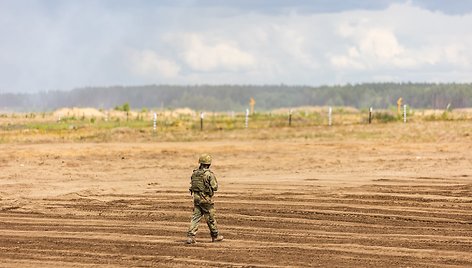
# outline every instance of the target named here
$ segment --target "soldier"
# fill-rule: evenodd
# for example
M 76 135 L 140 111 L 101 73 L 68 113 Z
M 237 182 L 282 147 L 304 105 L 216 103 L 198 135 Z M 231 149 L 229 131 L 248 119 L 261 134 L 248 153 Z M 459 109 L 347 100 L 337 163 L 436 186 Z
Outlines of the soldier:
M 196 243 L 195 236 L 197 232 L 199 223 L 202 217 L 204 216 L 207 222 L 212 240 L 212 242 L 218 242 L 223 240 L 223 236 L 219 235 L 216 223 L 214 204 L 212 198 L 218 187 L 217 180 L 213 172 L 209 169 L 212 159 L 211 155 L 207 154 L 202 154 L 199 159 L 199 168 L 193 171 L 189 190 L 192 195 L 193 193 L 194 201 L 194 210 L 187 236 L 188 235 L 187 244 L 191 244 Z

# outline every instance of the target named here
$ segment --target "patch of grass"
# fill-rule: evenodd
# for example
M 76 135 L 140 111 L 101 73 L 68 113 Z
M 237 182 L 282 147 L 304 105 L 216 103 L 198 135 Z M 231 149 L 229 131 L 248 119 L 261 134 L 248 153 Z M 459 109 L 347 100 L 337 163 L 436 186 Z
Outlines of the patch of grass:
M 366 140 L 382 138 L 389 139 L 395 139 L 398 131 L 383 131 L 382 128 L 389 128 L 393 124 L 397 130 L 409 129 L 414 130 L 431 121 L 446 121 L 452 123 L 471 120 L 458 112 L 445 112 L 441 114 L 426 115 L 409 111 L 407 124 L 402 124 L 403 116 L 395 111 L 383 110 L 374 111 L 372 124 L 367 127 L 366 111 L 354 111 L 340 109 L 333 111 L 333 127 L 328 127 L 327 113 L 323 111 L 310 112 L 294 110 L 292 116 L 291 127 L 289 127 L 289 114 L 282 112 L 278 113 L 260 112 L 249 116 L 249 129 L 245 129 L 245 113 L 209 113 L 204 120 L 204 129 L 200 132 L 200 117 L 192 115 L 159 115 L 157 121 L 157 132 L 153 135 L 153 124 L 152 119 L 135 114 L 127 120 L 125 116 L 116 115 L 107 118 L 79 116 L 63 117 L 59 120 L 51 114 L 34 116 L 22 114 L 7 116 L 0 116 L 0 135 L 2 143 L 11 142 L 50 142 L 61 141 L 82 142 L 87 141 L 100 142 L 123 141 L 188 141 L 206 139 L 226 139 L 230 138 L 265 139 L 289 139 L 293 138 L 342 141 L 351 138 Z M 422 137 L 432 141 L 436 139 L 433 134 L 427 135 L 423 132 Z M 403 139 L 414 138 L 409 134 L 402 134 Z
M 432 114 L 424 117 L 424 120 L 429 121 L 446 121 L 453 120 L 453 118 L 451 114 L 447 111 L 445 111 L 439 115 L 435 114 Z
M 398 121 L 402 119 L 400 116 L 392 114 L 393 113 L 387 112 L 375 112 L 377 113 L 373 113 L 373 120 L 384 123 L 393 122 Z

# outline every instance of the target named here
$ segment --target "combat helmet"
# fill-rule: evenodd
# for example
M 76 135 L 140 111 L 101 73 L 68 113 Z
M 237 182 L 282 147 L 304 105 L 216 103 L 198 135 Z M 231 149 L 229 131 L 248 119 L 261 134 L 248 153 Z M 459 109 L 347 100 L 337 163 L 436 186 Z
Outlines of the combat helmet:
M 199 164 L 205 164 L 210 165 L 212 161 L 212 158 L 210 154 L 204 153 L 206 154 L 202 154 L 199 158 Z

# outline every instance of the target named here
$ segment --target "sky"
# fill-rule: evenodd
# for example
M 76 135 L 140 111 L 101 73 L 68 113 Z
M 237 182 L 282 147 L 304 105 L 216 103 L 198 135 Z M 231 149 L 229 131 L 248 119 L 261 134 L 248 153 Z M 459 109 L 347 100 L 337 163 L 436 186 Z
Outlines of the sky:
M 164 84 L 181 85 L 210 84 L 276 84 L 317 86 L 370 82 L 472 82 L 472 0 L 291 0 L 242 0 L 236 1 L 218 0 L 18 0 L 0 0 L 0 93 L 36 92 L 54 90 L 69 90 L 80 87 L 99 86 Z

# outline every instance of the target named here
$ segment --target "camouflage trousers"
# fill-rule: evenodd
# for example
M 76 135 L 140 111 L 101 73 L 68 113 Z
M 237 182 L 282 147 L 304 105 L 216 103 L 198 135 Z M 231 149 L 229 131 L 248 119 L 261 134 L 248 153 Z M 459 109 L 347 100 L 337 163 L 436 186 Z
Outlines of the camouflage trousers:
M 215 212 L 214 205 L 210 203 L 200 203 L 194 202 L 194 210 L 189 229 L 187 233 L 188 237 L 193 237 L 197 234 L 199 222 L 204 216 L 206 221 L 209 228 L 211 237 L 218 237 L 218 232 L 217 225 L 215 217 Z

